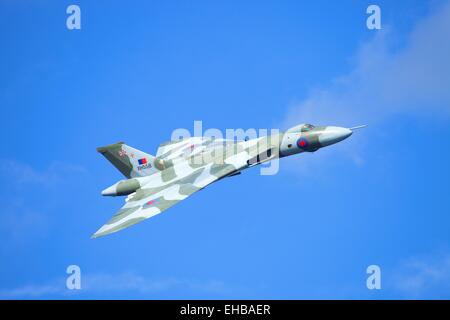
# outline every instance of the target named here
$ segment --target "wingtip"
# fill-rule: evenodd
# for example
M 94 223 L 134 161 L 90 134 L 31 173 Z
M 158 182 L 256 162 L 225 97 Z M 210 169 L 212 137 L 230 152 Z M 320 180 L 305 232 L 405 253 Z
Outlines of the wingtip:
M 97 232 L 93 234 L 92 234 L 90 238 L 93 239 L 95 239 L 99 237 L 100 236 Z
M 105 235 L 106 233 L 102 230 L 103 226 L 102 228 L 98 229 L 95 233 L 91 235 L 91 239 L 95 239 Z
M 105 236 L 110 234 L 113 233 L 117 232 L 118 230 L 111 229 L 107 227 L 107 223 L 106 225 L 104 225 L 95 232 L 91 237 L 91 239 L 93 239 Z

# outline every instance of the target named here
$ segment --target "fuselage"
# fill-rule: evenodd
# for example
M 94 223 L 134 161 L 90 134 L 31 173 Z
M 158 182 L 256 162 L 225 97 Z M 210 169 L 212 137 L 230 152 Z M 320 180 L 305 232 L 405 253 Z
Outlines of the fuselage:
M 155 156 L 132 147 L 122 142 L 118 142 L 105 146 L 96 149 L 127 178 L 102 191 L 102 195 L 109 196 L 126 196 L 125 203 L 114 216 L 93 234 L 93 239 L 116 232 L 159 214 L 213 183 L 227 177 L 238 175 L 241 171 L 256 165 L 299 153 L 306 152 L 314 152 L 322 148 L 336 143 L 349 137 L 357 127 L 349 129 L 329 126 L 317 127 L 307 124 L 301 124 L 282 132 L 274 132 L 270 135 L 253 139 L 223 139 L 208 137 L 188 137 L 162 143 L 158 148 Z M 275 174 L 279 167 L 277 161 L 272 161 L 270 165 L 261 168 L 261 175 Z
M 154 158 L 151 165 L 159 171 L 147 176 L 135 177 L 120 181 L 102 191 L 102 195 L 109 196 L 115 196 L 130 195 L 143 186 L 148 187 L 166 185 L 180 180 L 193 174 L 196 170 L 200 171 L 206 168 L 211 171 L 220 166 L 227 165 L 233 166 L 235 170 L 228 176 L 234 175 L 248 168 L 271 160 L 305 152 L 314 152 L 321 148 L 337 143 L 349 137 L 352 133 L 352 129 L 332 126 L 315 126 L 308 124 L 301 124 L 291 128 L 284 132 L 245 141 L 238 141 L 197 137 L 190 138 L 184 141 L 174 142 L 167 147 L 165 153 Z

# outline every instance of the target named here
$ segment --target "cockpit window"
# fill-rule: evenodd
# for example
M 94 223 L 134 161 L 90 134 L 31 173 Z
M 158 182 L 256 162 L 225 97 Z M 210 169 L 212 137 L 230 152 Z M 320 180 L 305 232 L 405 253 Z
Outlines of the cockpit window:
M 306 132 L 310 131 L 315 128 L 313 125 L 309 124 L 305 124 L 303 127 L 302 125 L 301 132 Z

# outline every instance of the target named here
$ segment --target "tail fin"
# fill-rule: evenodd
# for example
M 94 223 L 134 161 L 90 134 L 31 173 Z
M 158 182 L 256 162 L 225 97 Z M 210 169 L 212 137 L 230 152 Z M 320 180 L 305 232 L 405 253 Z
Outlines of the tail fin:
M 123 142 L 118 142 L 107 146 L 97 148 L 97 151 L 103 155 L 108 160 L 126 177 L 129 178 L 147 176 L 159 171 L 154 166 L 154 156 L 133 148 L 127 145 Z

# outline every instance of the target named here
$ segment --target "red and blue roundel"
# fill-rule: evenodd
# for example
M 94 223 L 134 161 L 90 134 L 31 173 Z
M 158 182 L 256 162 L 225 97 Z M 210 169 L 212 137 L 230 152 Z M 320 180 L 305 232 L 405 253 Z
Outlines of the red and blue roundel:
M 304 149 L 308 147 L 309 143 L 307 139 L 303 137 L 302 137 L 297 140 L 297 146 L 302 149 Z

